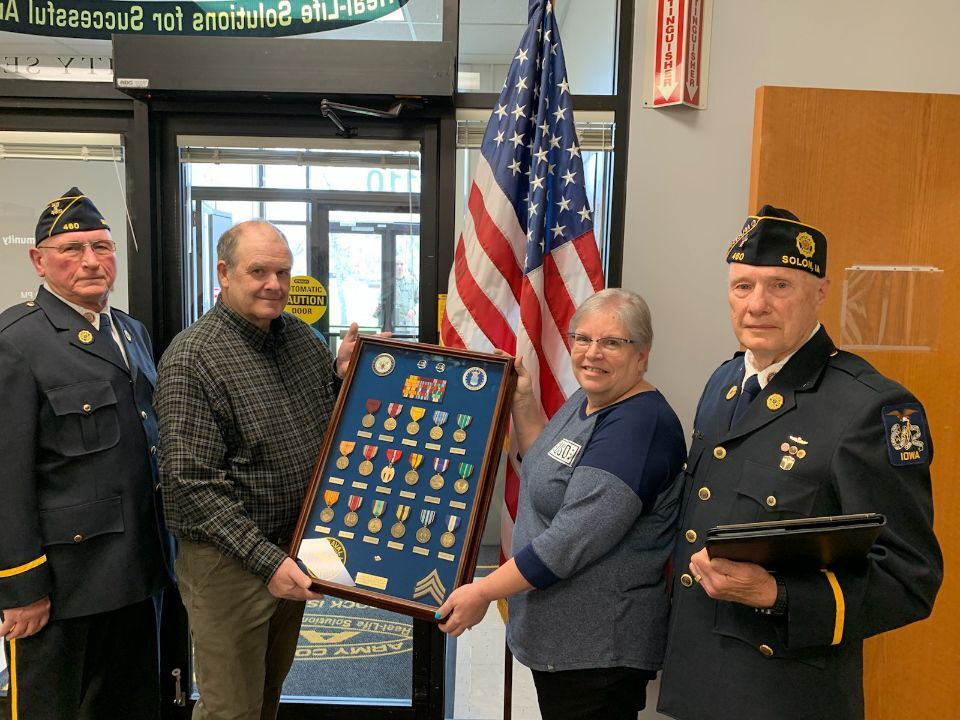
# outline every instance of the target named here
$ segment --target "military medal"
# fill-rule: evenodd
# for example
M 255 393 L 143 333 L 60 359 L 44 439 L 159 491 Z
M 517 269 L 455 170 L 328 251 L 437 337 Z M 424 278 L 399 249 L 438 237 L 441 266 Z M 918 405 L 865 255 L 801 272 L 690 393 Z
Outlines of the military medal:
M 436 511 L 431 509 L 422 509 L 420 515 L 420 520 L 423 526 L 416 531 L 416 538 L 419 543 L 424 544 L 428 543 L 431 538 L 431 532 L 428 527 L 433 523 L 436 515 Z
M 445 472 L 449 465 L 449 459 L 442 459 L 438 457 L 434 459 L 433 466 L 436 473 L 430 478 L 429 483 L 430 487 L 434 490 L 440 490 L 444 484 L 444 479 L 441 473 Z
M 373 506 L 372 511 L 373 517 L 368 522 L 367 527 L 368 531 L 375 534 L 381 530 L 382 526 L 382 521 L 380 517 L 386 509 L 386 502 L 383 500 L 375 500 Z
M 457 421 L 458 429 L 453 434 L 453 438 L 456 442 L 461 443 L 465 440 L 467 436 L 465 428 L 469 425 L 472 419 L 471 415 L 461 414 L 457 414 Z
M 397 522 L 391 527 L 391 535 L 399 540 L 405 533 L 406 528 L 404 524 L 409 517 L 411 509 L 409 505 L 399 505 L 396 511 Z
M 359 521 L 359 517 L 357 511 L 362 504 L 363 496 L 355 495 L 351 495 L 348 501 L 349 512 L 344 517 L 344 524 L 348 527 L 355 527 Z
M 416 484 L 419 479 L 419 475 L 417 471 L 423 460 L 423 455 L 418 453 L 411 453 L 408 459 L 412 469 L 406 472 L 404 479 L 407 484 L 412 485 Z
M 396 418 L 400 413 L 402 411 L 403 405 L 398 403 L 389 403 L 387 412 L 389 416 L 384 423 L 384 428 L 389 431 L 393 431 L 397 426 L 397 422 Z
M 376 455 L 378 449 L 376 445 L 364 445 L 363 453 L 365 460 L 361 462 L 358 468 L 359 473 L 364 476 L 368 476 L 372 474 L 374 467 L 372 461 Z
M 349 459 L 348 457 L 354 449 L 356 444 L 354 441 L 341 441 L 339 444 L 339 450 L 341 455 L 336 462 L 336 469 L 343 470 L 347 468 L 349 464 Z
M 380 376 L 385 376 L 391 373 L 395 367 L 396 362 L 393 356 L 387 353 L 379 353 L 374 359 L 372 363 L 372 369 L 374 373 Z
M 410 408 L 410 414 L 412 421 L 407 425 L 406 430 L 407 434 L 414 435 L 418 433 L 420 428 L 418 421 L 424 417 L 426 409 L 422 407 L 414 407 L 416 406 Z
M 435 411 L 433 414 L 434 427 L 432 427 L 429 433 L 430 438 L 434 440 L 439 440 L 443 435 L 443 426 L 447 420 L 448 416 L 448 412 L 444 411 Z
M 323 508 L 320 514 L 320 520 L 325 523 L 329 523 L 334 519 L 335 515 L 333 507 L 338 500 L 340 495 L 339 491 L 331 490 L 326 490 L 323 497 L 326 507 Z
M 464 463 L 460 463 L 458 469 L 459 479 L 454 484 L 454 490 L 459 494 L 464 494 L 469 490 L 469 486 L 467 479 L 472 473 L 474 468 L 474 464 Z
M 448 515 L 446 521 L 447 531 L 441 534 L 440 539 L 440 544 L 445 548 L 450 548 L 455 544 L 456 540 L 454 533 L 459 526 L 461 521 L 459 516 L 452 515 Z
M 377 399 L 368 399 L 365 404 L 367 414 L 362 418 L 361 423 L 364 427 L 372 427 L 375 423 L 375 414 L 379 409 L 381 405 L 381 401 Z
M 402 451 L 395 449 L 387 449 L 385 454 L 389 464 L 381 470 L 380 477 L 382 482 L 389 483 L 394 478 L 395 472 L 394 465 L 402 456 Z

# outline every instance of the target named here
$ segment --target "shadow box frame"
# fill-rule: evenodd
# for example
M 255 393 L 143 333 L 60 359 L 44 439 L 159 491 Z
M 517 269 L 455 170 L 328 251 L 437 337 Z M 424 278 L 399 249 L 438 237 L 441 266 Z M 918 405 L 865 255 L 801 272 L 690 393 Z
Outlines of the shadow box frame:
M 401 574 L 406 565 L 419 561 L 404 558 L 402 553 L 384 553 L 378 558 L 377 574 L 359 573 L 366 577 L 375 577 L 386 581 L 387 588 L 352 586 L 320 577 L 309 570 L 300 556 L 301 547 L 311 532 L 322 529 L 314 524 L 326 501 L 322 491 L 332 490 L 344 495 L 356 485 L 364 485 L 364 500 L 369 500 L 367 514 L 383 484 L 372 490 L 369 485 L 379 483 L 376 473 L 368 475 L 369 483 L 362 482 L 355 474 L 363 457 L 364 443 L 355 438 L 364 431 L 344 427 L 345 417 L 355 417 L 369 408 L 358 409 L 357 404 L 363 406 L 368 394 L 366 387 L 383 379 L 383 374 L 373 369 L 377 359 L 387 354 L 390 363 L 409 369 L 413 357 L 431 358 L 427 364 L 477 367 L 495 369 L 499 372 L 496 385 L 473 396 L 482 403 L 493 403 L 487 426 L 481 429 L 486 435 L 480 460 L 474 454 L 469 459 L 479 466 L 473 494 L 459 496 L 458 503 L 468 505 L 458 550 L 454 560 L 453 583 L 444 591 L 444 601 L 455 588 L 472 580 L 482 535 L 494 488 L 507 429 L 511 402 L 517 379 L 512 356 L 483 353 L 422 343 L 413 343 L 383 337 L 360 335 L 340 391 L 307 491 L 290 548 L 290 554 L 312 578 L 312 590 L 417 618 L 436 622 L 435 613 L 442 601 L 433 604 L 386 591 L 394 574 Z M 343 568 L 354 580 L 354 574 L 347 569 L 353 550 L 370 551 L 362 545 L 372 537 L 363 533 L 363 523 L 355 520 L 348 537 L 343 537 L 344 530 L 323 534 L 311 539 L 334 538 L 345 554 Z M 351 472 L 338 474 L 354 475 L 354 481 L 334 477 L 330 471 L 335 467 L 341 441 L 349 436 L 356 446 L 348 461 Z M 409 402 L 398 391 L 394 397 L 381 398 L 375 421 L 378 426 L 388 414 L 388 402 L 404 401 L 406 412 L 417 400 Z M 397 465 L 393 488 L 404 488 L 404 466 Z M 460 375 L 446 377 L 447 383 L 458 383 L 471 390 L 467 382 L 467 370 Z M 429 401 L 419 403 L 428 406 L 422 419 L 425 425 L 430 422 L 435 408 Z M 450 409 L 447 433 L 451 435 L 455 432 L 457 413 Z M 348 505 L 346 498 L 337 498 L 338 514 L 346 513 Z M 371 442 L 382 437 L 382 430 L 370 426 Z M 410 513 L 408 535 L 413 535 L 416 517 Z M 383 539 L 388 546 L 391 542 L 389 530 L 372 539 Z M 387 513 L 383 517 L 383 530 L 392 522 L 393 516 Z M 409 417 L 398 418 L 398 433 Z M 449 469 L 455 470 L 459 464 L 451 457 Z M 429 475 L 428 465 L 423 464 L 421 476 Z M 431 368 L 421 366 L 419 371 L 430 374 Z M 375 458 L 378 466 L 383 462 L 384 454 Z M 446 491 L 449 497 L 453 483 L 448 481 Z M 433 535 L 439 537 L 441 527 L 439 523 Z M 470 433 L 476 435 L 478 427 L 469 427 Z M 404 368 L 399 367 L 398 379 L 404 375 Z M 490 373 L 483 371 L 484 384 Z M 341 483 L 335 487 L 330 484 L 334 479 Z M 438 504 L 436 514 L 443 517 Z M 419 483 L 428 483 L 423 476 Z M 396 566 L 391 574 L 391 563 Z M 394 374 L 392 365 L 388 374 Z

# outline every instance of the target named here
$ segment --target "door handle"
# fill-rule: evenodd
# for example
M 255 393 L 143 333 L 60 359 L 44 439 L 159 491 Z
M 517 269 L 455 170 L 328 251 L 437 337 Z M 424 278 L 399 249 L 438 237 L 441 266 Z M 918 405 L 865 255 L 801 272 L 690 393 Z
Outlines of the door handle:
M 174 690 L 174 699 L 173 701 L 175 705 L 181 707 L 185 706 L 185 694 L 182 687 L 181 680 L 181 676 L 182 674 L 180 668 L 174 668 L 171 673 L 174 680 L 175 687 Z

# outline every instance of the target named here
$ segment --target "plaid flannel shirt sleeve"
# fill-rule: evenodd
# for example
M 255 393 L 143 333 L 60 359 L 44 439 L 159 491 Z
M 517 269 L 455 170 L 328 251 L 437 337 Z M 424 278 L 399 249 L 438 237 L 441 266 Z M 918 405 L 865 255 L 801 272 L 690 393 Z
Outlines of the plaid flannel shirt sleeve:
M 154 400 L 160 428 L 160 451 L 159 460 L 164 508 L 171 531 L 179 537 L 212 541 L 223 553 L 237 560 L 248 570 L 267 583 L 286 556 L 285 552 L 268 540 L 247 513 L 237 496 L 233 482 L 228 472 L 228 449 L 224 437 L 224 429 L 218 419 L 230 417 L 228 399 L 216 395 L 216 382 L 204 382 L 201 369 L 196 366 L 175 361 L 161 364 Z

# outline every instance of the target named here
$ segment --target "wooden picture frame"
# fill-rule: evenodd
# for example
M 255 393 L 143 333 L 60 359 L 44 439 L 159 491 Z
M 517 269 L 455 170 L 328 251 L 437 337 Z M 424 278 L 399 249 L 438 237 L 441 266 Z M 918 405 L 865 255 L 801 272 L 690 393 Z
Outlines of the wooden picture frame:
M 471 581 L 499 464 L 516 377 L 511 357 L 361 335 L 346 375 L 308 488 L 291 547 L 291 554 L 314 581 L 314 590 L 432 621 L 436 610 L 454 588 Z

